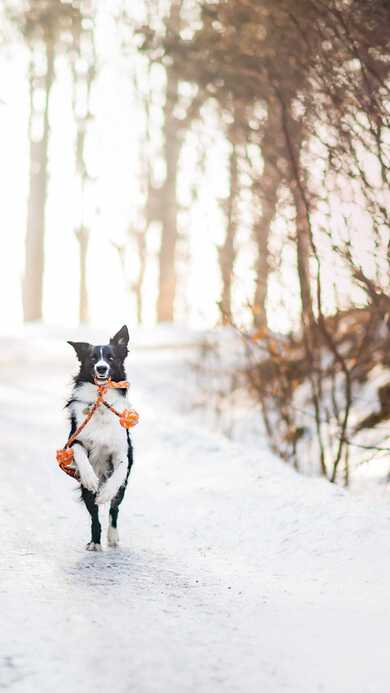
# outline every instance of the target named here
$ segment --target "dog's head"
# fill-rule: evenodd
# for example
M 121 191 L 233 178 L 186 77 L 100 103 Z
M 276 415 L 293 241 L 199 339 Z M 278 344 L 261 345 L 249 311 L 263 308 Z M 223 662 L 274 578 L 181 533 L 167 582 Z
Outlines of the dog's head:
M 124 368 L 124 362 L 128 353 L 128 349 L 129 335 L 127 326 L 123 326 L 110 340 L 109 344 L 95 346 L 85 342 L 68 342 L 75 350 L 78 359 L 81 365 L 79 374 L 76 380 L 102 384 L 110 378 L 114 381 L 124 380 L 126 376 Z

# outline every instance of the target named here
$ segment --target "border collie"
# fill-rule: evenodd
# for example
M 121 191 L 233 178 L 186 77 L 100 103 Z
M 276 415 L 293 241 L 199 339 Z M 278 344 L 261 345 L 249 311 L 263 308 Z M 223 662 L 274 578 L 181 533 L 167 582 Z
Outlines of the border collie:
M 129 431 L 121 427 L 116 416 L 105 407 L 101 406 L 73 443 L 74 462 L 78 470 L 81 487 L 81 496 L 91 517 L 91 540 L 85 548 L 90 551 L 101 551 L 101 526 L 99 520 L 99 506 L 110 501 L 108 534 L 107 539 L 109 546 L 117 546 L 119 540 L 117 526 L 119 506 L 123 499 L 133 461 L 133 452 Z M 83 342 L 67 342 L 74 348 L 81 367 L 74 380 L 74 385 L 71 397 L 66 406 L 69 410 L 71 427 L 69 436 L 73 434 L 95 402 L 97 394 L 97 385 L 105 383 L 110 378 L 114 381 L 126 380 L 124 365 L 128 352 L 129 335 L 127 326 L 123 326 L 110 340 L 109 344 L 96 346 Z M 105 395 L 106 401 L 121 412 L 127 405 L 125 389 L 109 389 Z

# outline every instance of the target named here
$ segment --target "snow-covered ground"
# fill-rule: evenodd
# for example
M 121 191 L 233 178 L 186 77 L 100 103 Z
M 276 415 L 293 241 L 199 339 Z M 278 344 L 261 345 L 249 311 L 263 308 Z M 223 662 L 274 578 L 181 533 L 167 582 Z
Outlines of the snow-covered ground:
M 1 504 L 0 513 L 2 556 L 0 568 L 0 689 L 24 693 L 107 691 L 143 693 L 387 693 L 390 685 L 390 508 L 385 498 L 355 497 L 320 480 L 301 477 L 273 457 L 264 446 L 233 443 L 200 423 L 191 410 L 192 378 L 188 365 L 194 336 L 166 331 L 138 334 L 128 364 L 133 403 L 142 419 L 134 434 L 136 462 L 119 518 L 121 548 L 93 555 L 83 549 L 89 537 L 89 519 L 70 478 L 57 469 L 54 450 L 65 442 L 67 429 L 62 408 L 76 361 L 61 332 L 38 330 L 0 339 Z M 77 338 L 76 330 L 69 330 L 68 338 Z

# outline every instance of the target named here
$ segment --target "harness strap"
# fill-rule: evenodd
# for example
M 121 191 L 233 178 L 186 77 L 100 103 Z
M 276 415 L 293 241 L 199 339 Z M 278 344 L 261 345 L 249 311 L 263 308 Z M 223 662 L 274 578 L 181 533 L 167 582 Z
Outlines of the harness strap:
M 89 422 L 96 411 L 102 402 L 97 399 L 95 403 L 86 416 L 86 417 L 76 430 L 68 439 L 64 447 L 64 450 L 71 447 L 72 443 L 75 441 L 79 434 L 86 426 Z

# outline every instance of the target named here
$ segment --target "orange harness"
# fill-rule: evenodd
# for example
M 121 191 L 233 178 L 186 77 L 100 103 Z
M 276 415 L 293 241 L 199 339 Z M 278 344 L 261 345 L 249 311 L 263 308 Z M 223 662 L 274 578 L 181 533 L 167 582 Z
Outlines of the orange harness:
M 119 422 L 122 427 L 127 429 L 136 425 L 140 419 L 138 413 L 134 410 L 125 409 L 120 413 L 103 398 L 109 388 L 124 389 L 128 389 L 128 382 L 124 381 L 114 382 L 110 379 L 105 383 L 99 386 L 96 382 L 97 388 L 97 396 L 95 402 L 88 412 L 85 418 L 72 435 L 70 436 L 63 449 L 57 450 L 56 455 L 57 462 L 62 470 L 67 474 L 74 478 L 78 479 L 78 474 L 76 469 L 70 466 L 74 459 L 73 451 L 71 446 L 79 434 L 89 422 L 99 407 L 103 405 L 107 408 L 119 418 Z

